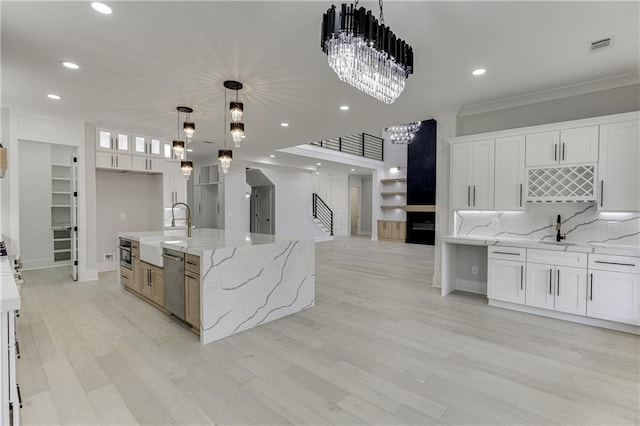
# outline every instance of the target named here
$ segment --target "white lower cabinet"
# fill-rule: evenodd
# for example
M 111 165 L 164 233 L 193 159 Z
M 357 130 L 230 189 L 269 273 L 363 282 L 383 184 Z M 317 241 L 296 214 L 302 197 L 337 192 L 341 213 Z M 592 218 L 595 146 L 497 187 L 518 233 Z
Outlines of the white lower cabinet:
M 640 326 L 640 259 L 634 257 L 591 255 L 589 265 L 589 287 L 587 297 L 587 316 L 595 318 Z
M 526 305 L 584 316 L 586 312 L 586 285 L 587 269 L 570 267 L 545 264 L 527 264 L 527 278 Z
M 505 247 L 488 247 L 487 293 L 487 298 L 492 299 L 519 304 L 525 304 L 525 249 Z
M 587 253 L 562 252 L 550 250 L 528 250 L 526 289 L 526 305 L 561 312 L 584 316 L 586 315 Z M 531 260 L 551 260 L 554 262 L 542 263 L 535 263 Z

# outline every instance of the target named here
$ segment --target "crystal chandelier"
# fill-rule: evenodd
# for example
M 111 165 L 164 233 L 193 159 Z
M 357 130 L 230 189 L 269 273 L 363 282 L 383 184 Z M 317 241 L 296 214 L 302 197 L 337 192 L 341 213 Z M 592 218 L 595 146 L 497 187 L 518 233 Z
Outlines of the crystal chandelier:
M 236 148 L 240 148 L 240 143 L 244 137 L 244 125 L 241 121 L 243 113 L 243 103 L 238 101 L 238 91 L 243 88 L 243 84 L 236 81 L 228 80 L 223 83 L 225 88 L 226 89 L 235 90 L 236 94 L 235 101 L 230 103 L 230 109 L 229 109 L 231 117 L 230 132 Z
M 411 47 L 404 41 L 396 37 L 389 27 L 384 25 L 382 0 L 379 0 L 380 14 L 379 21 L 363 7 L 357 9 L 357 1 L 352 5 L 342 4 L 339 12 L 334 5 L 323 15 L 321 38 L 322 49 L 328 56 L 328 63 L 341 80 L 385 103 L 392 104 L 403 91 L 406 78 L 413 73 L 413 52 Z
M 233 153 L 231 149 L 227 149 L 227 135 L 226 131 L 227 121 L 227 117 L 224 113 L 224 125 L 223 129 L 224 135 L 224 149 L 218 150 L 218 158 L 223 174 L 228 174 L 229 169 L 233 158 Z M 237 90 L 242 89 L 242 84 L 238 82 L 232 81 L 225 81 L 223 84 L 225 88 L 225 100 L 224 104 L 226 108 L 227 102 L 227 89 L 236 90 L 236 103 L 237 101 Z M 242 130 L 244 130 L 244 123 L 234 123 L 242 125 Z M 233 110 L 233 103 L 231 103 L 231 109 Z M 233 123 L 232 121 L 231 126 L 233 132 Z M 236 144 L 236 148 L 240 145 Z M 233 118 L 233 111 L 232 112 L 232 120 Z
M 190 120 L 190 115 L 193 111 L 193 108 L 182 106 L 177 107 L 178 111 L 186 114 L 186 120 L 183 124 L 183 130 L 187 139 L 192 138 L 195 132 L 195 123 Z
M 420 128 L 422 122 L 416 121 L 418 122 L 414 122 L 401 125 L 392 126 L 385 129 L 385 131 L 389 136 L 391 143 L 396 144 L 408 144 L 412 143 L 415 135 Z
M 180 135 L 179 125 L 180 127 L 180 112 L 187 113 L 193 112 L 192 108 L 181 106 L 177 106 L 178 114 L 178 139 L 173 141 L 172 148 L 174 153 L 176 157 L 182 159 L 181 164 L 181 168 L 184 176 L 190 176 L 193 169 L 193 162 L 187 159 L 187 152 L 185 142 L 179 139 Z

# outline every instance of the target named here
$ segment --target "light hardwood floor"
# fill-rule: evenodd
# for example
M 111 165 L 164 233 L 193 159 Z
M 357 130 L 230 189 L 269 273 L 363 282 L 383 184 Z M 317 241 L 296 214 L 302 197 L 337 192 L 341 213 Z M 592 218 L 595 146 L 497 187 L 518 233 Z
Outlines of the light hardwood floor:
M 442 299 L 431 284 L 434 247 L 350 238 L 317 244 L 316 263 L 316 307 L 202 347 L 188 329 L 116 285 L 116 273 L 103 273 L 98 282 L 76 283 L 69 280 L 67 268 L 24 272 L 21 315 L 17 322 L 22 357 L 18 362 L 18 376 L 24 403 L 21 413 L 24 425 L 45 424 L 410 424 L 594 424 L 611 425 L 639 423 L 639 362 L 640 340 L 637 336 L 489 307 L 483 297 L 456 293 Z

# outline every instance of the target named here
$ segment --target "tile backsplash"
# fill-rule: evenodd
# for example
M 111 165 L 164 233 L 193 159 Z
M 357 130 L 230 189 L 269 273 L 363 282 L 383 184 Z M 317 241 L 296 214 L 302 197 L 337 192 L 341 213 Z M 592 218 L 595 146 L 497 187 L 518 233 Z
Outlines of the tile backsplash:
M 529 203 L 525 211 L 519 212 L 481 212 L 459 211 L 455 212 L 455 231 L 458 236 L 482 236 L 525 239 L 540 241 L 555 241 L 556 232 L 555 227 L 558 213 L 561 217 L 561 234 L 567 234 L 567 242 L 590 243 L 600 243 L 633 246 L 640 246 L 640 213 L 636 212 L 628 213 L 599 213 L 595 203 Z

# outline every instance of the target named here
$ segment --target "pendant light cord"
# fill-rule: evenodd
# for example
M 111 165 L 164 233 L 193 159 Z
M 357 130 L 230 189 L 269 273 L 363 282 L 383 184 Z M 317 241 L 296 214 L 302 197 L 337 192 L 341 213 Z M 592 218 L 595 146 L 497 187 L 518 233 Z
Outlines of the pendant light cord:
M 224 97 L 225 95 L 224 104 L 224 109 L 223 107 L 224 115 L 224 126 L 223 130 L 224 136 L 224 146 L 226 151 L 226 146 L 227 118 L 226 110 L 227 100 L 227 89 L 225 86 Z

